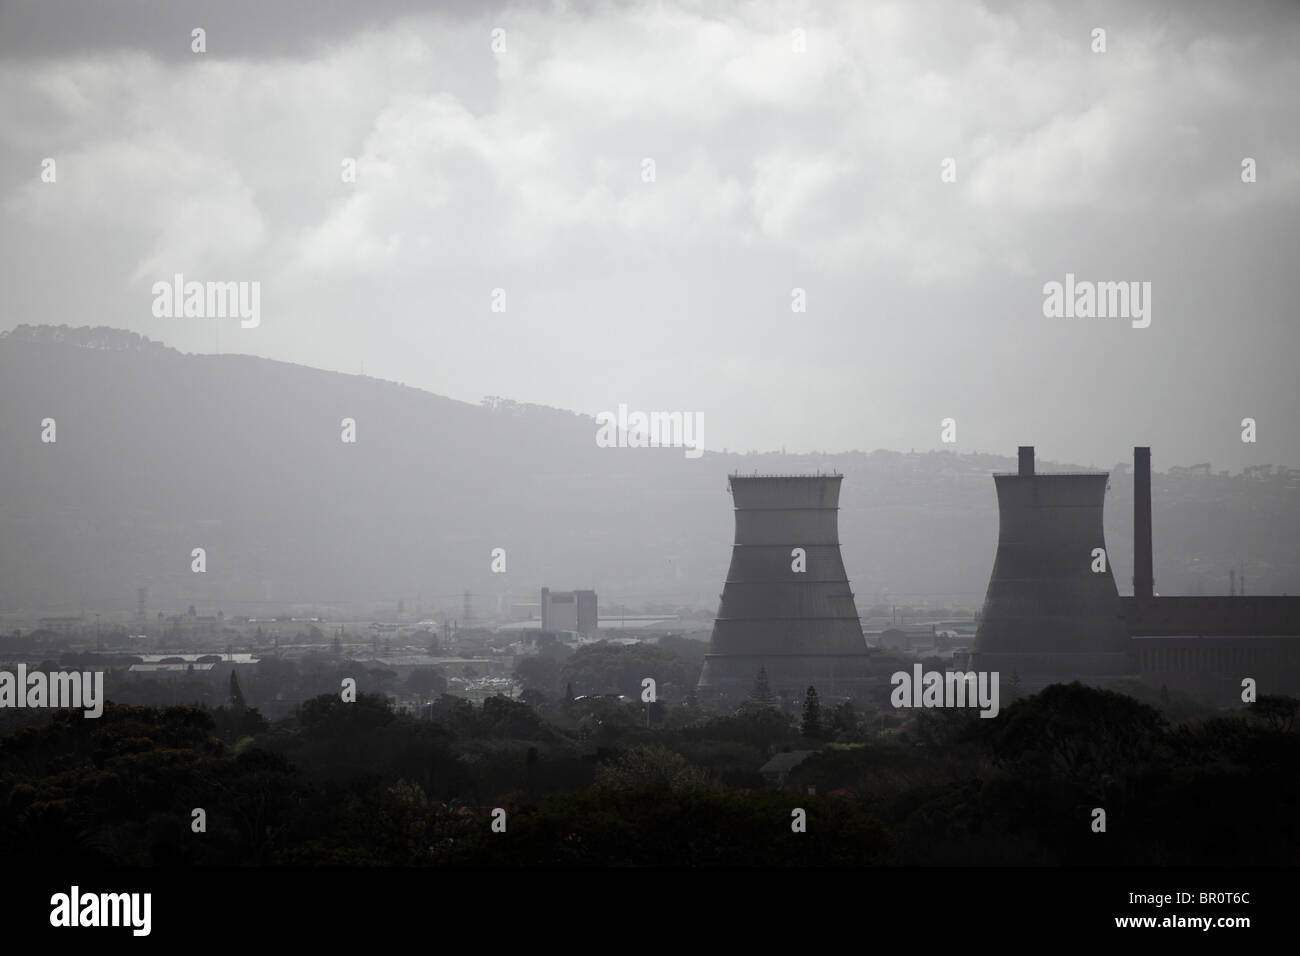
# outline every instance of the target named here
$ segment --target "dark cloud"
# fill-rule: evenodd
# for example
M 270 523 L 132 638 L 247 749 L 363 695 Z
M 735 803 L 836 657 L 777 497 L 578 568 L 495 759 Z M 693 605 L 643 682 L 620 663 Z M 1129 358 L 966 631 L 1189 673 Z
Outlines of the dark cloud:
M 485 16 L 506 6 L 504 0 L 440 0 L 436 3 L 407 0 L 226 0 L 202 3 L 189 0 L 113 0 L 109 3 L 59 0 L 7 0 L 0 8 L 0 56 L 25 58 L 63 56 L 124 50 L 146 52 L 165 61 L 191 56 L 191 32 L 196 26 L 206 29 L 208 56 L 228 58 L 303 56 L 369 27 L 380 26 L 405 16 L 433 12 L 451 16 Z
M 169 4 L 11 5 L 0 16 L 2 42 L 27 58 L 0 62 L 0 282 L 9 308 L 0 325 L 45 321 L 117 325 L 195 352 L 222 348 L 393 378 L 466 400 L 492 393 L 594 413 L 621 403 L 706 413 L 709 445 L 754 448 L 938 447 L 940 419 L 957 417 L 962 449 L 1004 450 L 1032 440 L 1049 456 L 1109 466 L 1132 444 L 1155 444 L 1166 463 L 1300 462 L 1300 431 L 1287 427 L 1300 401 L 1291 260 L 1300 241 L 1300 123 L 1294 11 L 1272 4 L 1171 6 L 828 2 L 807 9 L 808 55 L 792 56 L 790 6 L 777 0 L 740 5 L 605 4 L 550 13 L 519 5 L 495 20 L 477 3 L 412 17 L 416 4 L 223 4 L 207 17 Z M 149 315 L 150 282 L 176 273 L 263 281 L 267 319 L 256 332 Z M 1071 273 L 1088 280 L 1152 282 L 1154 324 L 1044 318 L 1042 286 Z M 1267 444 L 1243 445 L 1233 424 L 1248 414 L 1267 424 Z M 187 32 L 196 22 L 208 29 L 209 57 L 190 55 Z M 510 53 L 494 55 L 486 32 L 499 22 L 510 32 Z M 1092 24 L 1108 29 L 1110 52 L 1098 57 L 1087 49 Z M 58 157 L 58 186 L 40 182 L 41 158 Z M 509 312 L 488 312 L 490 290 L 509 289 Z M 1258 160 L 1258 183 L 1241 182 L 1240 161 Z M 340 182 L 343 158 L 358 159 L 358 181 Z M 807 290 L 808 313 L 791 312 L 792 288 Z M 939 181 L 943 158 L 955 157 L 958 181 Z M 645 157 L 657 163 L 654 183 L 641 179 Z

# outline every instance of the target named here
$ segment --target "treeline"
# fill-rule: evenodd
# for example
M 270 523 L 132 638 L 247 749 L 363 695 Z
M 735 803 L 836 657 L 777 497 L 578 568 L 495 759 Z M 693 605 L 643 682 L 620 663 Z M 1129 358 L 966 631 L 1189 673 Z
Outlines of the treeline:
M 23 342 L 66 345 L 87 348 L 160 354 L 167 353 L 179 355 L 177 350 L 134 332 L 103 326 L 92 327 L 84 326 L 80 327 L 20 324 L 10 331 L 0 331 L 0 339 Z
M 268 724 L 252 707 L 138 707 L 111 703 L 96 721 L 69 711 L 0 739 L 0 851 L 15 865 L 645 865 L 1288 864 L 1300 853 L 1300 738 L 1295 728 L 1296 700 L 1267 697 L 1236 715 L 1173 723 L 1160 710 L 1122 695 L 1076 685 L 1057 685 L 1008 705 L 994 720 L 951 710 L 920 711 L 898 734 L 880 734 L 877 717 L 840 707 L 809 721 L 751 701 L 734 715 L 710 716 L 691 706 L 644 705 L 594 698 L 536 706 L 494 697 L 479 705 L 444 695 L 420 717 L 394 713 L 382 698 L 364 693 L 347 703 L 334 693 L 303 702 L 289 718 Z M 787 752 L 785 776 L 759 771 L 773 756 Z

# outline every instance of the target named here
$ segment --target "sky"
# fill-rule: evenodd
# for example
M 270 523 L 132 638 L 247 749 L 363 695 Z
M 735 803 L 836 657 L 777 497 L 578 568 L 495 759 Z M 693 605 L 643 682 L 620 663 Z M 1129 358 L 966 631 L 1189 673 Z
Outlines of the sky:
M 1296 266 L 1300 245 L 1300 5 L 1288 3 L 715 3 L 296 3 L 36 2 L 0 1 L 0 331 L 24 323 L 120 326 L 189 352 L 236 352 L 398 381 L 472 403 L 490 394 L 592 414 L 619 408 L 699 414 L 706 449 L 811 451 L 944 449 L 1008 454 L 1034 443 L 1041 458 L 1108 467 L 1151 444 L 1155 469 L 1210 461 L 1218 468 L 1300 463 Z M 237 317 L 155 317 L 153 285 L 180 273 L 188 280 L 260 282 L 260 323 L 245 329 Z M 1146 328 L 1127 316 L 1045 316 L 1046 283 L 1133 282 L 1150 293 Z M 1242 442 L 1242 419 L 1254 418 L 1256 442 Z

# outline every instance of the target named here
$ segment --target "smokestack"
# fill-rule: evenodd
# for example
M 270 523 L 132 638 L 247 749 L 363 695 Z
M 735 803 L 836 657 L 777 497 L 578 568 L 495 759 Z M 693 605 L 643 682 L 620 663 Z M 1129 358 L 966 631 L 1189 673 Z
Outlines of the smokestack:
M 1023 477 L 1034 475 L 1034 446 L 1019 446 L 1018 450 L 1019 460 L 1019 467 L 1018 474 Z
M 1152 598 L 1154 594 L 1152 540 L 1150 447 L 1134 447 L 1134 595 L 1138 598 Z

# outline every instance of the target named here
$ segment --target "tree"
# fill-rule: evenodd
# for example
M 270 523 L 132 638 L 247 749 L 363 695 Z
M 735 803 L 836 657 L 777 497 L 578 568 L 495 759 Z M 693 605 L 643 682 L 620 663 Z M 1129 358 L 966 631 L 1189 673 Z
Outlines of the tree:
M 296 719 L 300 733 L 306 738 L 320 740 L 347 737 L 372 737 L 377 730 L 393 722 L 396 718 L 383 696 L 363 692 L 359 693 L 354 703 L 343 702 L 338 693 L 333 692 L 304 700 L 296 710 Z
M 439 668 L 429 667 L 415 667 L 409 673 L 405 682 L 407 690 L 422 697 L 432 697 L 439 696 L 446 691 L 448 684 L 447 680 Z
M 858 729 L 857 716 L 850 701 L 846 700 L 834 706 L 830 712 L 830 728 L 838 734 L 851 735 L 856 733 Z
M 810 804 L 805 796 L 779 793 L 736 794 L 657 783 L 631 788 L 592 788 L 553 796 L 537 809 L 511 815 L 508 841 L 479 823 L 458 839 L 440 842 L 440 865 L 517 866 L 522 859 L 544 866 L 699 866 L 703 867 L 826 866 L 868 866 L 887 860 L 891 849 L 887 830 L 854 800 L 820 800 Z M 806 808 L 809 826 L 806 833 L 791 833 L 789 823 L 794 807 Z M 754 833 L 770 832 L 775 820 L 788 822 L 769 839 L 754 839 Z
M 233 710 L 239 711 L 243 710 L 246 706 L 245 700 L 242 694 L 237 678 L 236 672 L 232 668 L 230 676 L 230 686 L 229 691 L 230 705 Z
M 596 785 L 613 789 L 629 789 L 656 783 L 666 784 L 671 790 L 689 790 L 708 789 L 711 784 L 711 775 L 706 769 L 693 765 L 680 755 L 659 745 L 632 748 L 622 753 L 614 760 L 599 767 L 596 776 Z
M 1296 699 L 1284 696 L 1272 695 L 1262 695 L 1250 707 L 1252 714 L 1268 722 L 1272 729 L 1281 732 L 1289 732 L 1293 725 L 1297 714 L 1298 704 Z
M 469 700 L 449 694 L 444 693 L 432 704 L 430 716 L 434 721 L 440 723 L 457 736 L 476 737 L 480 732 L 478 711 Z
M 823 728 L 821 722 L 820 706 L 815 687 L 809 686 L 806 693 L 801 730 L 803 736 L 812 739 L 820 739 L 823 735 Z
M 480 724 L 485 736 L 494 737 L 537 740 L 549 737 L 551 732 L 528 704 L 501 696 L 492 696 L 485 699 L 479 712 Z
M 531 688 L 524 688 L 519 694 L 518 699 L 536 711 L 543 709 L 549 702 L 549 696 L 542 691 Z
M 1023 690 L 1022 681 L 1017 671 L 1013 669 L 1011 676 L 1008 683 L 1008 688 L 1006 698 L 1008 704 L 1023 697 Z
M 256 708 L 246 706 L 241 703 L 236 707 L 233 702 L 229 708 L 221 706 L 211 712 L 215 723 L 215 733 L 218 738 L 234 744 L 242 738 L 254 737 L 266 731 L 269 726 L 268 722 Z
M 984 741 L 995 761 L 1023 779 L 1064 778 L 1086 786 L 1098 798 L 1104 795 L 1104 780 L 1129 778 L 1148 763 L 1166 720 L 1157 710 L 1118 693 L 1085 686 L 1076 681 L 1070 684 L 1055 684 L 1010 706 L 995 720 L 969 719 L 967 731 Z
M 514 676 L 523 688 L 542 692 L 548 695 L 553 694 L 558 685 L 560 676 L 560 664 L 552 658 L 537 656 L 518 658 L 514 668 Z
M 687 663 L 677 656 L 654 645 L 642 643 L 623 646 L 601 641 L 583 646 L 563 662 L 560 679 L 574 684 L 585 694 L 617 693 L 628 697 L 639 696 L 643 679 L 649 677 L 655 680 L 662 698 L 670 695 L 664 691 L 670 685 L 681 690 L 693 684 L 694 675 Z
M 765 667 L 761 666 L 757 674 L 753 690 L 750 699 L 766 706 L 774 706 L 775 700 L 770 688 L 768 677 Z

